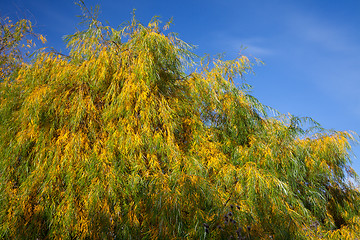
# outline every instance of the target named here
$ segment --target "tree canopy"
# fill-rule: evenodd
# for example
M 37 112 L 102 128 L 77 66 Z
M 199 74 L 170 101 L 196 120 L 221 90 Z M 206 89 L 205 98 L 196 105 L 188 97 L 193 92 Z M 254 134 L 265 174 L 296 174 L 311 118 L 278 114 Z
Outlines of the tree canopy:
M 30 20 L 24 19 L 14 23 L 7 17 L 3 19 L 0 15 L 0 32 L 1 36 L 0 41 L 0 81 L 6 77 L 17 69 L 22 64 L 23 64 L 26 58 L 30 53 L 30 48 L 36 46 L 34 39 L 38 38 L 40 40 L 45 44 L 46 40 L 42 35 L 34 33 L 32 24 Z
M 19 65 L 3 77 L 0 88 L 0 236 L 5 239 L 291 239 L 360 239 L 359 192 L 348 179 L 358 177 L 350 165 L 350 142 L 355 139 L 349 132 L 323 130 L 314 120 L 288 115 L 269 115 L 266 107 L 251 95 L 250 89 L 243 77 L 251 71 L 253 63 L 243 54 L 233 60 L 198 58 L 193 52 L 193 47 L 168 31 L 169 24 L 162 26 L 157 17 L 146 26 L 134 19 L 124 27 L 117 29 L 104 25 L 88 12 L 85 16 L 86 28 L 66 38 L 70 54 L 67 56 L 45 51 L 38 52 L 29 63 Z M 12 58 L 12 54 L 4 54 L 4 59 Z

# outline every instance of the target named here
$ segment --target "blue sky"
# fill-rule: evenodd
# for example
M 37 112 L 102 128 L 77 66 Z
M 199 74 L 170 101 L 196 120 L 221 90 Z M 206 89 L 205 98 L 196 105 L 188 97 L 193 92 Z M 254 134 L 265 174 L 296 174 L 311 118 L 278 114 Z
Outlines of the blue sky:
M 196 53 L 201 56 L 206 53 L 213 55 L 224 52 L 227 58 L 235 58 L 243 47 L 248 47 L 242 53 L 261 59 L 265 64 L 255 66 L 255 75 L 248 75 L 247 80 L 254 88 L 252 93 L 264 104 L 273 107 L 283 113 L 290 113 L 297 116 L 310 116 L 327 128 L 338 130 L 351 130 L 360 133 L 360 0 L 348 0 L 242 0 L 194 0 L 172 1 L 131 0 L 125 1 L 108 0 L 98 1 L 86 1 L 88 7 L 100 4 L 100 19 L 115 27 L 131 19 L 131 11 L 136 8 L 136 17 L 145 24 L 156 14 L 165 22 L 173 16 L 174 24 L 170 30 L 179 33 L 180 38 L 197 46 Z M 30 18 L 36 25 L 36 31 L 45 35 L 48 40 L 47 46 L 52 46 L 59 50 L 66 51 L 61 37 L 75 32 L 79 19 L 75 16 L 81 14 L 80 9 L 70 0 L 57 1 L 47 0 L 0 0 L 1 5 L 0 14 L 14 18 Z M 360 174 L 360 145 L 352 147 L 359 160 L 353 156 L 353 167 Z

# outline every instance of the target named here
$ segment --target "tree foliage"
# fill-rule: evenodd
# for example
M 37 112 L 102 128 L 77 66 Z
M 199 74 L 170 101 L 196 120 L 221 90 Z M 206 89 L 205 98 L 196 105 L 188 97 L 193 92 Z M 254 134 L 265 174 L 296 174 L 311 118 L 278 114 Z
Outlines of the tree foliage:
M 347 179 L 358 175 L 350 168 L 350 141 L 354 140 L 350 132 L 324 131 L 314 122 L 289 115 L 268 116 L 266 108 L 250 95 L 249 87 L 244 83 L 236 87 L 234 80 L 238 81 L 251 70 L 252 63 L 245 55 L 229 61 L 219 59 L 199 60 L 192 52 L 192 47 L 171 33 L 167 33 L 168 23 L 162 29 L 156 17 L 147 25 L 143 25 L 134 18 L 129 24 L 119 30 L 103 25 L 91 13 L 85 13 L 86 29 L 66 38 L 70 52 L 68 57 L 45 51 L 38 53 L 30 64 L 22 65 L 16 73 L 8 75 L 0 85 L 0 234 L 1 238 L 22 239 L 228 239 L 354 239 L 360 237 L 359 192 Z M 312 124 L 316 131 L 306 131 L 305 127 Z
M 29 55 L 30 48 L 35 46 L 34 39 L 38 38 L 43 43 L 47 42 L 46 41 L 45 37 L 39 34 L 34 33 L 32 24 L 30 20 L 23 19 L 15 23 L 12 22 L 8 17 L 4 18 L 0 17 L 0 70 L 0 81 L 6 77 L 13 72 L 18 68 L 25 62 L 25 58 Z

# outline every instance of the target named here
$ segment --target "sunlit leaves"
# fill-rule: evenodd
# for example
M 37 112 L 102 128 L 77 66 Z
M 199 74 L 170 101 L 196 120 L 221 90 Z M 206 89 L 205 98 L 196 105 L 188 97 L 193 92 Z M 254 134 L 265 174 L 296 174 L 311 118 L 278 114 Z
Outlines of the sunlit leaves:
M 324 131 L 314 120 L 287 115 L 268 116 L 268 109 L 250 94 L 250 86 L 243 82 L 245 75 L 251 71 L 252 64 L 246 56 L 240 56 L 234 60 L 197 60 L 190 46 L 171 34 L 163 33 L 159 19 L 155 17 L 146 27 L 135 20 L 119 30 L 101 24 L 94 15 L 89 14 L 85 20 L 89 27 L 65 38 L 71 51 L 68 57 L 53 53 L 39 52 L 30 64 L 21 66 L 18 71 L 6 75 L 0 87 L 0 152 L 1 156 L 0 233 L 3 238 L 108 239 L 205 239 L 251 238 L 256 239 L 315 239 L 323 237 L 339 239 L 343 236 L 353 239 L 358 237 L 359 193 L 347 179 L 356 175 L 349 165 L 349 152 L 352 135 L 346 132 Z M 234 83 L 240 81 L 237 88 Z
M 19 67 L 25 63 L 26 56 L 29 56 L 31 47 L 35 47 L 36 45 L 34 41 L 37 38 L 44 44 L 46 41 L 45 37 L 39 34 L 34 33 L 32 24 L 29 20 L 23 19 L 18 21 L 14 23 L 8 18 L 4 18 L 0 17 L 0 55 L 0 82 L 6 77 L 13 72 Z

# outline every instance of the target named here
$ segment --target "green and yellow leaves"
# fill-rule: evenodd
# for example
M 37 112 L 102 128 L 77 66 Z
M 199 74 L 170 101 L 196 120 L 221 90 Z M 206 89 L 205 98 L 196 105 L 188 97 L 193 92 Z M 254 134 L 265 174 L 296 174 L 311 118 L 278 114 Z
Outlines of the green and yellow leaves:
M 45 37 L 39 34 L 34 33 L 32 23 L 28 20 L 24 19 L 17 21 L 19 22 L 14 23 L 8 18 L 4 18 L 0 17 L 1 32 L 0 43 L 0 81 L 2 81 L 13 72 L 22 65 L 25 64 L 25 59 L 30 53 L 30 48 L 37 46 L 34 41 L 36 37 L 44 44 L 46 41 Z M 33 37 L 34 39 L 30 38 Z
M 208 63 L 197 60 L 190 46 L 171 34 L 166 35 L 160 31 L 160 22 L 156 17 L 146 27 L 135 20 L 119 31 L 103 25 L 93 16 L 87 16 L 88 28 L 67 38 L 70 55 L 66 57 L 52 53 L 40 52 L 29 65 L 19 65 L 19 70 L 3 76 L 4 80 L 0 86 L 0 206 L 0 236 L 4 238 L 107 239 L 227 239 L 231 237 L 243 237 L 255 239 L 315 239 L 325 237 L 334 240 L 346 235 L 349 239 L 358 238 L 359 192 L 347 181 L 347 177 L 357 177 L 349 165 L 350 142 L 353 138 L 349 133 L 320 131 L 313 135 L 302 129 L 302 119 L 291 116 L 268 117 L 264 106 L 249 94 L 249 86 L 244 84 L 237 88 L 234 83 L 251 71 L 252 62 L 245 56 L 229 61 L 217 59 Z

